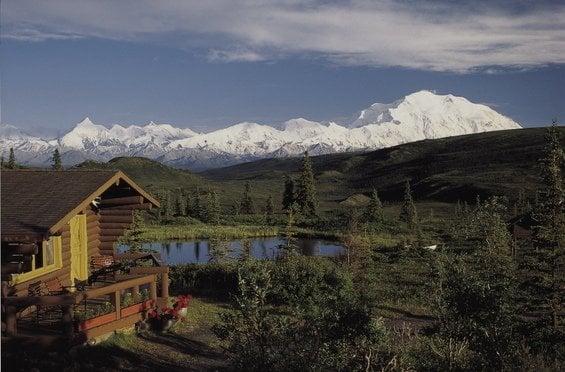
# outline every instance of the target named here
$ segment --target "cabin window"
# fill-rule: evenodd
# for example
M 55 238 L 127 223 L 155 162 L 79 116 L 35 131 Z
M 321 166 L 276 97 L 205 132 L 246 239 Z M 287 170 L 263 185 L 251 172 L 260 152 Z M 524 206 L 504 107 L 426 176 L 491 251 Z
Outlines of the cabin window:
M 54 244 L 55 238 L 50 239 L 41 243 L 43 244 L 39 247 L 39 251 L 37 255 L 34 255 L 32 262 L 31 270 L 35 270 L 37 269 L 54 265 L 55 261 L 55 242 Z
M 30 280 L 62 268 L 62 244 L 60 236 L 52 236 L 49 240 L 43 241 L 39 249 L 38 254 L 32 256 L 31 262 L 26 272 L 19 274 L 12 274 L 12 285 Z

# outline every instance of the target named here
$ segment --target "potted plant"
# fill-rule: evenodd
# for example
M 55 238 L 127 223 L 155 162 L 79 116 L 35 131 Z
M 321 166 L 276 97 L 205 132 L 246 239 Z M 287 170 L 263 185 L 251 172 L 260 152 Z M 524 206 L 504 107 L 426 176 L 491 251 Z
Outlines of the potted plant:
M 187 314 L 187 309 L 192 298 L 190 295 L 181 295 L 176 297 L 171 307 L 164 307 L 160 308 L 155 306 L 147 312 L 147 322 L 153 330 L 160 333 L 168 331 L 173 326 L 177 320 L 182 320 L 186 318 Z
M 173 305 L 173 309 L 177 312 L 179 318 L 184 319 L 185 319 L 187 315 L 187 311 L 189 304 L 192 299 L 193 298 L 189 295 L 179 295 L 181 296 L 177 296 L 175 301 Z
M 156 307 L 150 310 L 149 310 L 147 314 L 149 323 L 152 329 L 158 333 L 162 333 L 167 331 L 173 326 L 175 322 L 179 317 L 178 312 L 174 308 L 168 307 L 160 308 Z

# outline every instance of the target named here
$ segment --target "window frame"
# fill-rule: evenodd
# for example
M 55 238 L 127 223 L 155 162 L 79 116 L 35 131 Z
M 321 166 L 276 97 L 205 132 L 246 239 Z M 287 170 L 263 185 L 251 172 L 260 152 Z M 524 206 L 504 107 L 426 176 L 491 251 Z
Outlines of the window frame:
M 42 241 L 42 248 L 41 252 L 44 264 L 46 261 L 46 247 L 51 243 L 53 246 L 53 263 L 36 269 L 35 266 L 35 255 L 32 256 L 32 270 L 24 273 L 12 274 L 11 285 L 15 285 L 47 274 L 62 268 L 62 240 L 61 236 L 52 236 L 47 240 Z

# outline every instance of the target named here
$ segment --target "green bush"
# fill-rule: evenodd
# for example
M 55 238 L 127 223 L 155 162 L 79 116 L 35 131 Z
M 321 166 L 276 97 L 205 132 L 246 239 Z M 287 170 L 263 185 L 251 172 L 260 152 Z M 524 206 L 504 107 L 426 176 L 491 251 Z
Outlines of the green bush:
M 237 290 L 237 262 L 222 262 L 220 263 L 210 263 L 205 265 L 197 264 L 191 264 L 171 266 L 169 277 L 171 282 L 170 286 L 172 293 L 189 293 L 193 295 L 208 297 L 223 300 L 230 300 Z
M 323 370 L 355 370 L 364 369 L 368 359 L 370 363 L 372 353 L 384 339 L 384 325 L 373 319 L 368 303 L 354 292 L 346 271 L 339 273 L 337 267 L 317 262 L 310 263 L 297 256 L 278 262 L 245 262 L 238 272 L 238 292 L 235 311 L 222 314 L 221 320 L 214 328 L 216 335 L 225 343 L 236 368 L 244 370 L 273 371 Z M 273 298 L 278 306 L 273 307 Z M 291 288 L 280 289 L 291 284 Z
M 468 342 L 469 347 L 476 355 L 473 359 L 474 368 L 482 370 L 491 368 L 498 369 L 508 368 L 513 365 L 517 344 L 517 325 L 515 297 L 515 284 L 507 258 L 490 255 L 469 260 L 447 260 L 442 277 L 439 301 L 440 333 L 444 339 L 452 339 L 462 342 Z M 482 262 L 485 257 L 488 261 Z

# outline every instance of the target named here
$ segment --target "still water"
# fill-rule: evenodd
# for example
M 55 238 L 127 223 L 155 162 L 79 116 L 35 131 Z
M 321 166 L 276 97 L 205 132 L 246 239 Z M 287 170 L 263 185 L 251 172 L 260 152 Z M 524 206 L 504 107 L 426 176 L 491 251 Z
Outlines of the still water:
M 164 262 L 171 265 L 190 263 L 206 263 L 228 259 L 234 259 L 249 256 L 259 259 L 274 259 L 282 253 L 287 239 L 279 237 L 266 237 L 230 241 L 208 240 L 173 241 L 144 243 L 141 247 L 145 250 L 151 250 L 160 253 Z M 299 253 L 309 256 L 322 256 L 333 257 L 345 255 L 345 248 L 338 243 L 319 239 L 296 239 L 296 245 Z M 119 245 L 118 252 L 126 252 L 129 247 L 125 245 Z

